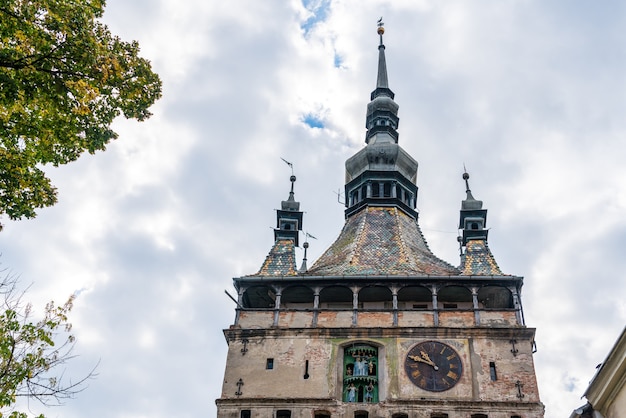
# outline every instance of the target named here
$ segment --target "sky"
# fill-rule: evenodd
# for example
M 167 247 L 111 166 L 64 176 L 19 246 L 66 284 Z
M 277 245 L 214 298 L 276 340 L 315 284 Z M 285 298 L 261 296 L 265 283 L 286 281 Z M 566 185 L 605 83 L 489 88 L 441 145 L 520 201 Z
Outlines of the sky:
M 63 376 L 77 380 L 98 363 L 97 375 L 82 392 L 62 406 L 44 407 L 31 401 L 30 411 L 53 417 L 151 418 L 215 416 L 215 399 L 219 397 L 228 346 L 221 331 L 233 323 L 235 305 L 223 292 L 233 293 L 232 278 L 257 272 L 272 245 L 275 210 L 288 195 L 290 169 L 280 158 L 293 162 L 296 198 L 304 211 L 304 229 L 318 239 L 310 240 L 309 265 L 336 239 L 345 219 L 337 191 L 344 187 L 344 161 L 365 145 L 365 110 L 376 81 L 377 46 L 376 21 L 383 15 L 389 84 L 400 107 L 399 144 L 418 161 L 419 223 L 434 254 L 458 265 L 457 221 L 464 193 L 463 166 L 468 169 L 473 194 L 488 210 L 489 244 L 503 273 L 524 276 L 522 299 L 527 326 L 536 328 L 535 368 L 547 418 L 565 417 L 586 401 L 580 397 L 626 324 L 626 117 L 626 3 L 617 1 L 463 0 L 239 0 L 219 1 L 193 0 L 108 0 L 103 20 L 115 35 L 141 43 L 141 55 L 150 60 L 164 82 L 163 97 L 152 109 L 154 116 L 145 122 L 117 119 L 113 127 L 120 136 L 103 152 L 83 156 L 72 164 L 47 170 L 58 190 L 59 204 L 40 211 L 37 218 L 15 222 L 4 219 L 0 237 L 1 267 L 19 276 L 37 315 L 51 299 L 60 304 L 72 294 L 78 295 L 70 319 L 78 343 Z

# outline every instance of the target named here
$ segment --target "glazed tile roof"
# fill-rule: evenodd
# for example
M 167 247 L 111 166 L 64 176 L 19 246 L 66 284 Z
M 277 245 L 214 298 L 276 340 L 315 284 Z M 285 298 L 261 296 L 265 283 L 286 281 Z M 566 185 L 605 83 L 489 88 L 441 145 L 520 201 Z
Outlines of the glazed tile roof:
M 305 275 L 460 275 L 459 269 L 436 257 L 429 249 L 416 220 L 395 207 L 367 207 L 348 218 L 338 238 L 313 265 Z
M 261 267 L 258 273 L 252 276 L 293 276 L 297 275 L 295 255 L 295 248 L 294 241 L 290 239 L 277 239 Z
M 466 245 L 464 260 L 461 267 L 462 275 L 502 275 L 502 273 L 496 262 L 494 257 L 489 249 L 486 241 L 482 239 L 478 239 L 476 240 L 469 240 Z

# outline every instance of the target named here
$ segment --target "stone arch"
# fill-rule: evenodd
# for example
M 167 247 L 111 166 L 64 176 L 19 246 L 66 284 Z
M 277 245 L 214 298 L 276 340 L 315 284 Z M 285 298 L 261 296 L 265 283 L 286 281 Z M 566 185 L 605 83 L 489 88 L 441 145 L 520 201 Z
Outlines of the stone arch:
M 281 302 L 281 308 L 285 308 L 290 309 L 290 308 L 311 309 L 313 308 L 314 300 L 314 293 L 312 289 L 303 285 L 295 285 L 286 288 L 282 291 Z
M 486 309 L 510 309 L 514 308 L 513 296 L 510 290 L 504 286 L 490 285 L 485 285 L 478 292 L 478 300 L 482 307 Z
M 368 286 L 361 289 L 358 296 L 359 304 L 365 308 L 381 308 L 379 309 L 390 308 L 393 298 L 392 292 L 388 287 L 377 285 Z M 388 306 L 384 306 L 386 302 Z
M 320 292 L 319 297 L 320 308 L 335 309 L 352 309 L 353 305 L 353 291 L 347 287 L 338 285 L 334 285 L 323 288 Z
M 263 308 L 273 308 L 275 305 L 276 295 L 275 291 L 272 287 L 265 285 L 255 285 L 249 287 L 244 291 L 242 299 L 243 303 L 243 307 L 256 309 Z
M 398 307 L 401 309 L 427 309 L 432 303 L 432 291 L 424 286 L 412 285 L 410 286 L 405 286 L 398 291 Z
M 473 300 L 471 291 L 467 288 L 463 286 L 453 285 L 445 286 L 439 290 L 437 295 L 440 306 L 444 309 L 471 309 L 473 305 Z

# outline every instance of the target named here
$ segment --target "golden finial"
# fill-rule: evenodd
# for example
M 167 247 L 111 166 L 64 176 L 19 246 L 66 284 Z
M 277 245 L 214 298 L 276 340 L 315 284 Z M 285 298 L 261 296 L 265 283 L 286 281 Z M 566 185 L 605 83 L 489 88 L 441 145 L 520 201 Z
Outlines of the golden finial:
M 377 22 L 377 27 L 378 25 L 377 32 L 381 37 L 383 35 L 385 30 L 384 29 L 384 23 L 382 20 L 383 18 L 381 17 Z

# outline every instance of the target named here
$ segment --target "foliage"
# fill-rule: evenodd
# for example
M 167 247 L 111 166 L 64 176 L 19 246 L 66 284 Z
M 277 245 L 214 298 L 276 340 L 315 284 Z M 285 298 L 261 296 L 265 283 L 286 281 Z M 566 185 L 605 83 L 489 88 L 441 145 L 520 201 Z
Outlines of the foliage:
M 138 56 L 140 47 L 137 42 L 126 43 L 110 33 L 107 26 L 97 20 L 103 16 L 105 0 L 1 0 L 0 5 L 0 215 L 5 214 L 12 219 L 30 218 L 36 216 L 35 209 L 56 204 L 56 190 L 42 170 L 42 165 L 51 164 L 55 166 L 76 160 L 85 151 L 91 153 L 105 149 L 106 144 L 118 136 L 109 126 L 119 114 L 142 121 L 151 115 L 148 109 L 161 95 L 161 82 L 157 74 L 152 72 L 150 62 Z
M 65 383 L 64 378 L 58 376 L 60 366 L 72 358 L 71 352 L 74 342 L 68 315 L 72 307 L 73 297 L 60 307 L 51 302 L 46 306 L 43 318 L 36 322 L 31 321 L 31 305 L 22 306 L 21 295 L 16 289 L 17 281 L 15 277 L 7 274 L 0 283 L 0 294 L 3 298 L 2 314 L 0 312 L 0 410 L 12 409 L 18 397 L 35 398 L 44 404 L 59 403 L 82 390 L 87 379 L 93 376 L 93 372 L 76 382 Z M 7 416 L 11 418 L 25 418 L 27 414 L 12 410 Z M 0 417 L 6 416 L 0 411 Z

